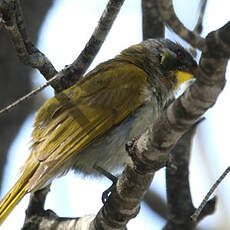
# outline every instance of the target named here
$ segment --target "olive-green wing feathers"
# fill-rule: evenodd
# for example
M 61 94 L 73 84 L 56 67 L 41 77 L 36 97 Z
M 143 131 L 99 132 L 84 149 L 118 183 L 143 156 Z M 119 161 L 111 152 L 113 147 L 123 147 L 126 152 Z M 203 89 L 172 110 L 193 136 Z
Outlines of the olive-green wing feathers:
M 147 76 L 145 72 L 134 65 L 128 64 L 113 63 L 113 67 L 106 65 L 107 68 L 100 69 L 101 65 L 90 73 L 76 85 L 60 93 L 46 102 L 37 114 L 35 121 L 35 127 L 33 133 L 33 138 L 32 153 L 22 169 L 25 174 L 28 167 L 34 165 L 34 160 L 40 165 L 31 180 L 30 190 L 37 186 L 43 184 L 53 177 L 57 172 L 61 165 L 88 145 L 97 139 L 96 138 L 104 134 L 115 125 L 119 123 L 123 120 L 136 109 L 143 104 L 145 96 L 147 84 Z
M 147 84 L 147 77 L 146 73 L 134 65 L 118 63 L 111 63 L 113 68 L 108 61 L 106 65 L 102 64 L 92 71 L 76 85 L 71 88 L 64 91 L 47 101 L 40 109 L 35 119 L 34 130 L 32 136 L 33 137 L 32 152 L 22 168 L 22 175 L 13 187 L 2 200 L 0 204 L 0 224 L 5 219 L 26 193 L 40 189 L 51 182 L 52 178 L 64 172 L 60 169 L 67 170 L 63 165 L 74 159 L 81 150 L 94 141 L 100 136 L 104 134 L 114 126 L 123 120 L 136 109 L 144 103 Z

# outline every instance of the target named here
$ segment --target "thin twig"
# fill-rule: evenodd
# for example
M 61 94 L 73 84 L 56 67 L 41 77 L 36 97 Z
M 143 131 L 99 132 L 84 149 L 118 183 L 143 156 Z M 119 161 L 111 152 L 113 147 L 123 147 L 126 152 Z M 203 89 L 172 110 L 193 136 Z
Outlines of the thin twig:
M 209 198 L 213 193 L 217 187 L 222 181 L 225 177 L 230 171 L 230 166 L 229 166 L 218 179 L 215 183 L 210 189 L 203 200 L 199 207 L 198 207 L 194 213 L 191 217 L 191 219 L 195 222 L 196 222 L 201 212 L 206 205 L 209 199 Z
M 172 0 L 158 0 L 159 8 L 162 16 L 165 21 L 166 24 L 177 34 L 194 47 L 199 49 L 203 51 L 207 50 L 206 49 L 205 39 L 200 36 L 200 35 L 189 30 L 183 25 L 176 15 L 174 10 Z
M 16 106 L 24 102 L 29 99 L 33 96 L 37 94 L 45 88 L 50 85 L 54 82 L 58 80 L 62 77 L 64 76 L 58 73 L 54 77 L 49 80 L 44 84 L 36 89 L 27 94 L 14 102 L 6 107 L 0 110 L 0 115 L 2 115 L 7 112 L 14 108 Z

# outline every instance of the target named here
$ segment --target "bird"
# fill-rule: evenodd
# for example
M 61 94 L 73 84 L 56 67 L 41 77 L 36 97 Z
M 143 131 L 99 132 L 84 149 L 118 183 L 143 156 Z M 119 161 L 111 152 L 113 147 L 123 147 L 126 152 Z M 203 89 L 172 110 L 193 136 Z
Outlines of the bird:
M 159 117 L 163 112 L 168 102 L 174 99 L 176 93 L 182 83 L 195 78 L 198 65 L 190 53 L 179 44 L 163 38 L 157 39 L 148 39 L 126 49 L 113 58 L 98 65 L 71 87 L 60 92 L 45 102 L 38 111 L 35 117 L 32 135 L 31 153 L 21 169 L 21 175 L 16 183 L 0 202 L 0 223 L 2 223 L 22 198 L 28 193 L 33 193 L 44 188 L 50 184 L 54 178 L 65 175 L 68 171 L 73 170 L 79 174 L 86 175 L 102 176 L 94 167 L 97 166 L 111 173 L 121 169 L 132 161 L 125 149 L 125 144 L 134 137 L 138 137 L 150 127 Z

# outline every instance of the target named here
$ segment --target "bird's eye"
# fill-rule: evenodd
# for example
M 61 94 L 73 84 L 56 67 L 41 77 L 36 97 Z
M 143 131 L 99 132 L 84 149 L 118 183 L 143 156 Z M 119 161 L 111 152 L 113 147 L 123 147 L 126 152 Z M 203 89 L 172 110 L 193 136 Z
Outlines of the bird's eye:
M 179 59 L 183 59 L 185 57 L 184 53 L 180 50 L 177 51 L 177 56 Z

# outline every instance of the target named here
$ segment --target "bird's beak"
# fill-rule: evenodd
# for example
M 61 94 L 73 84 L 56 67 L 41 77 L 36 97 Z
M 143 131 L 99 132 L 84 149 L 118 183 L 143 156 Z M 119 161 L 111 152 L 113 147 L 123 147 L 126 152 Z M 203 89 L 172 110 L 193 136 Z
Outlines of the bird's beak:
M 188 72 L 182 71 L 178 71 L 180 70 L 176 71 L 176 73 L 175 73 L 179 84 L 183 83 L 184 82 L 188 81 L 192 79 L 194 79 L 194 74 Z
M 198 67 L 196 62 L 194 61 L 191 66 L 190 64 L 186 69 L 181 70 L 177 70 L 176 73 L 175 73 L 179 84 L 181 84 L 182 83 L 193 79 L 196 78 L 196 72 Z
M 186 67 L 183 69 L 176 71 L 176 75 L 179 82 L 182 83 L 190 80 L 196 78 L 196 73 L 198 66 L 196 62 L 194 61 L 191 63 L 187 63 Z

